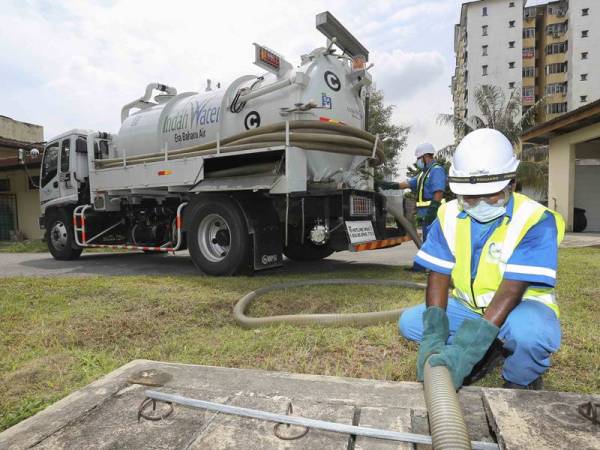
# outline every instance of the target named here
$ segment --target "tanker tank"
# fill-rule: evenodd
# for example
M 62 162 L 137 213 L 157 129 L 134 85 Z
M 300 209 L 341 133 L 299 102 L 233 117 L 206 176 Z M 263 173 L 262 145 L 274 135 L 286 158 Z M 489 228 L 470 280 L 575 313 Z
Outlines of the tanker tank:
M 370 75 L 363 67 L 358 70 L 353 65 L 353 60 L 347 56 L 333 54 L 328 48 L 319 48 L 307 55 L 303 55 L 301 65 L 295 68 L 277 53 L 255 44 L 257 55 L 257 65 L 268 70 L 261 75 L 247 75 L 238 78 L 225 88 L 200 93 L 188 92 L 177 94 L 176 90 L 163 85 L 149 85 L 166 93 L 154 97 L 152 102 L 148 95 L 123 107 L 122 124 L 115 144 L 111 149 L 110 158 L 122 158 L 124 154 L 129 158 L 144 154 L 167 153 L 224 139 L 249 130 L 289 121 L 304 120 L 341 123 L 364 130 L 365 115 L 364 100 L 371 83 Z M 307 152 L 308 177 L 315 181 L 338 177 L 358 166 L 366 157 L 315 150 Z M 129 114 L 131 107 L 141 108 L 136 112 Z

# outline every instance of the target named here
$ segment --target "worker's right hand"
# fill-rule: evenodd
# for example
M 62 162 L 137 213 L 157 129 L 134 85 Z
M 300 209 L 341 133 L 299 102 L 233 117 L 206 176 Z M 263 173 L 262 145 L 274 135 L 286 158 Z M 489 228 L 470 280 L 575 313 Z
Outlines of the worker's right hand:
M 423 338 L 420 344 L 417 360 L 417 379 L 423 382 L 424 374 L 424 365 L 429 356 L 435 353 L 440 353 L 445 346 L 449 335 L 449 324 L 447 315 L 445 310 L 439 307 L 431 306 L 426 309 L 423 315 L 423 326 L 424 324 Z

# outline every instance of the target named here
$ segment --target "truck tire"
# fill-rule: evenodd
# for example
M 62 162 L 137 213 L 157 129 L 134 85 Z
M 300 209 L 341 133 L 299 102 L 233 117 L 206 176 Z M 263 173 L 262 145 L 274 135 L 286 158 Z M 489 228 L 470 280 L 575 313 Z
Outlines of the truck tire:
M 283 252 L 288 259 L 296 261 L 315 261 L 323 259 L 331 255 L 335 251 L 326 246 L 317 246 L 309 241 L 305 241 L 303 245 L 298 242 L 289 241 L 287 247 L 284 247 Z
M 49 251 L 56 260 L 76 260 L 81 254 L 84 248 L 79 248 L 75 246 L 74 233 L 71 216 L 65 210 L 54 210 L 48 216 L 46 222 L 46 239 Z
M 186 233 L 187 243 L 191 258 L 197 268 L 205 274 L 217 276 L 223 276 L 236 275 L 248 271 L 250 264 L 250 239 L 244 217 L 239 207 L 231 198 L 223 196 L 206 196 L 194 210 Z

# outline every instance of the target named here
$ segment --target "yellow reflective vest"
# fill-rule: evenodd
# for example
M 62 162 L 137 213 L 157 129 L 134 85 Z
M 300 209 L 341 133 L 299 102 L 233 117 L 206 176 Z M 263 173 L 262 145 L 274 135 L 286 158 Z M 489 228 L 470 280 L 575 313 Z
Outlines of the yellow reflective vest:
M 426 170 L 420 172 L 417 177 L 417 200 L 416 204 L 417 208 L 421 208 L 430 206 L 432 200 L 424 200 L 424 194 L 425 184 L 428 177 L 432 169 L 437 166 L 443 167 L 440 163 L 435 162 Z
M 505 270 L 512 270 L 508 262 L 513 252 L 527 232 L 539 221 L 546 211 L 554 216 L 557 228 L 557 245 L 564 238 L 565 226 L 562 216 L 527 197 L 521 194 L 513 193 L 514 201 L 512 218 L 504 216 L 500 225 L 495 229 L 482 248 L 475 279 L 471 279 L 471 260 L 472 256 L 471 233 L 471 219 L 468 215 L 462 219 L 458 217 L 461 211 L 456 199 L 445 204 L 438 209 L 438 217 L 444 236 L 456 262 L 451 274 L 454 287 L 452 295 L 475 312 L 482 314 L 491 302 L 502 280 Z M 531 287 L 526 290 L 523 299 L 540 301 L 551 309 L 559 316 L 554 287 Z M 539 271 L 550 271 L 551 269 L 531 267 L 532 273 Z

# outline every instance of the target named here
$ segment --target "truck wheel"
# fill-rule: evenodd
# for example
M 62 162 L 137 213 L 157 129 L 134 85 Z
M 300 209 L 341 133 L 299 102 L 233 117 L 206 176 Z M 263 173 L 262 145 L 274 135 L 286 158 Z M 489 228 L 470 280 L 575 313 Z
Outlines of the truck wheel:
M 58 260 L 73 260 L 79 258 L 82 252 L 83 248 L 73 248 L 75 244 L 73 232 L 72 222 L 69 215 L 63 210 L 52 212 L 49 216 L 46 223 L 46 237 L 48 248 L 53 257 Z
M 231 198 L 219 196 L 206 199 L 193 213 L 187 232 L 187 243 L 191 258 L 198 269 L 209 275 L 234 275 L 242 273 L 249 268 L 250 254 L 250 240 L 245 220 L 238 205 Z
M 298 242 L 289 241 L 287 247 L 284 247 L 283 252 L 287 258 L 296 261 L 315 261 L 323 259 L 331 255 L 335 251 L 326 246 L 317 246 L 307 240 L 303 245 Z

